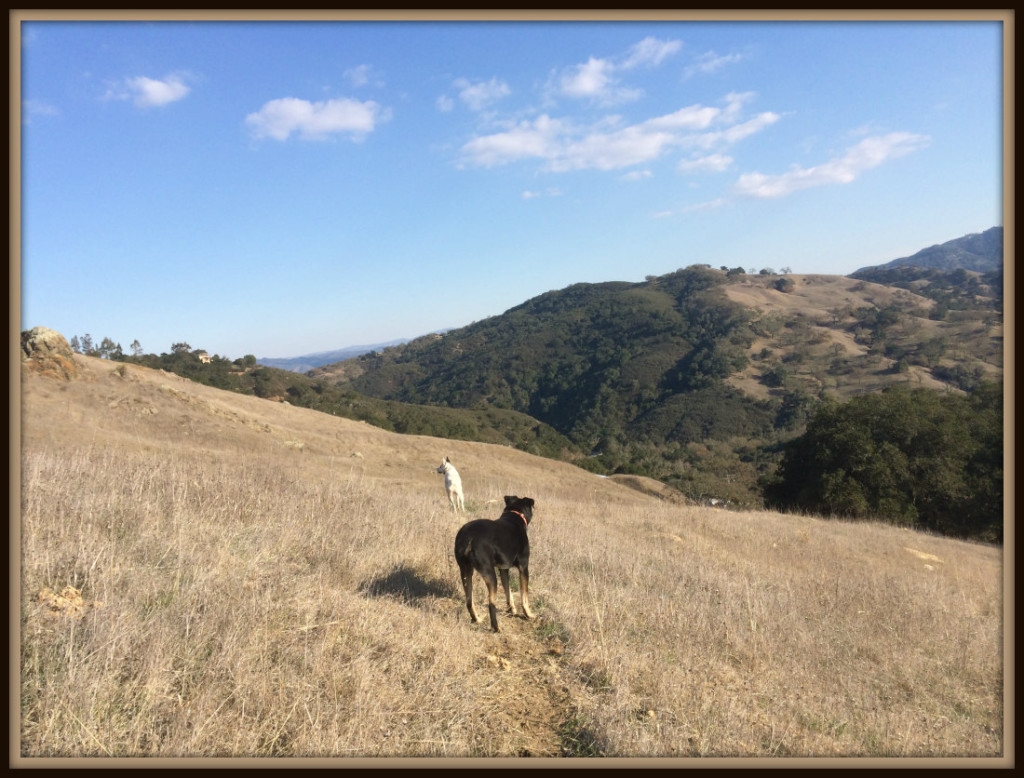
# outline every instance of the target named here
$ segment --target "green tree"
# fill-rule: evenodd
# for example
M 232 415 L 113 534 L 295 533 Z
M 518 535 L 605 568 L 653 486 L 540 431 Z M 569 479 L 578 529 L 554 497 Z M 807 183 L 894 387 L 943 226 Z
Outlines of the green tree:
M 103 358 L 112 359 L 115 353 L 120 353 L 120 346 L 116 344 L 108 337 L 104 337 L 98 348 L 99 355 Z
M 952 535 L 994 540 L 1002 538 L 1002 466 L 1001 407 L 997 407 L 997 390 L 987 388 L 973 398 L 943 394 L 929 390 L 894 387 L 880 393 L 863 395 L 843 404 L 824 402 L 808 423 L 805 434 L 785 445 L 776 477 L 765 489 L 765 500 L 770 506 L 854 518 L 878 518 Z

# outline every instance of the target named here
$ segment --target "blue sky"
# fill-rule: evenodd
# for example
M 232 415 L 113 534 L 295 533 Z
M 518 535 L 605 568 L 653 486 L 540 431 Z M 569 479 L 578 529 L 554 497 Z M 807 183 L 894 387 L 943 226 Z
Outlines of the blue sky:
M 697 263 L 841 275 L 1002 223 L 1002 25 L 997 21 L 905 22 L 473 22 L 401 21 L 360 22 L 58 21 L 23 21 L 21 31 L 21 327 L 46 326 L 70 336 L 88 334 L 160 354 L 181 341 L 223 356 L 285 357 L 416 336 L 494 316 L 536 295 L 578 282 L 639 281 Z

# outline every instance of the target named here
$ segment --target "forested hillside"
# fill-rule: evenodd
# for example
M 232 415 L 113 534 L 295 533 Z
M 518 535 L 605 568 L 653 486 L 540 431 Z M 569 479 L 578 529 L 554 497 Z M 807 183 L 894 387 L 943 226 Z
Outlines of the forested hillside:
M 779 462 L 782 444 L 801 433 L 819 405 L 828 399 L 842 400 L 897 384 L 960 392 L 1002 378 L 1001 293 L 998 277 L 928 271 L 907 288 L 830 276 L 794 276 L 693 266 L 639 283 L 579 284 L 538 296 L 498 316 L 462 328 L 315 370 L 310 374 L 368 395 L 420 405 L 474 409 L 498 407 L 527 413 L 562 433 L 588 456 L 580 464 L 599 473 L 637 473 L 666 481 L 697 501 L 713 497 L 748 506 L 762 505 L 764 486 Z

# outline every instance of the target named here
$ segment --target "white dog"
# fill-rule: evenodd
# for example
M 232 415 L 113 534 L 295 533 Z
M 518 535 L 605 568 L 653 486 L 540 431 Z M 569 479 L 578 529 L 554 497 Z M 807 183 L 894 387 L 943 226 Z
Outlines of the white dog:
M 438 468 L 436 472 L 445 474 L 445 490 L 452 507 L 453 511 L 464 511 L 463 490 L 460 476 L 455 467 L 451 463 L 447 456 Z

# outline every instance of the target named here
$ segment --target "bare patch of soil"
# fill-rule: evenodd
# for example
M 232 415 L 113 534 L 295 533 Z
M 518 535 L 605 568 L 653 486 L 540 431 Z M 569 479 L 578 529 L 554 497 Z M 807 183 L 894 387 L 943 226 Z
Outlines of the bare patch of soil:
M 476 712 L 489 730 L 502 730 L 509 745 L 507 752 L 518 756 L 553 757 L 566 755 L 563 732 L 570 715 L 571 702 L 569 684 L 564 680 L 561 660 L 563 649 L 558 639 L 541 637 L 545 622 L 543 615 L 532 621 L 504 615 L 499 616 L 502 632 L 494 635 L 485 624 L 469 624 L 467 615 L 466 630 L 479 634 L 481 654 L 479 661 L 488 671 L 490 680 L 484 698 L 484 709 Z M 491 734 L 491 742 L 497 742 Z

